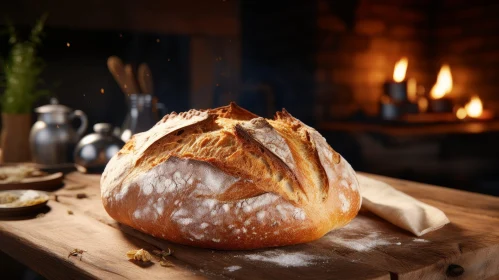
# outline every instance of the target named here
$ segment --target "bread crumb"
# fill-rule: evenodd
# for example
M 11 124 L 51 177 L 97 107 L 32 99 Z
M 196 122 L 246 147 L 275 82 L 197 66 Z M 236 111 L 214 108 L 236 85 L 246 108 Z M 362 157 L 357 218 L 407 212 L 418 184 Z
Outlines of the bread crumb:
M 138 249 L 140 250 L 131 250 L 126 253 L 126 255 L 129 260 L 134 260 L 138 261 L 147 262 L 151 261 L 152 258 L 150 253 L 147 251 L 143 249 Z
M 89 198 L 87 197 L 89 196 L 85 193 L 78 193 L 77 195 L 76 193 L 76 198 L 79 199 Z

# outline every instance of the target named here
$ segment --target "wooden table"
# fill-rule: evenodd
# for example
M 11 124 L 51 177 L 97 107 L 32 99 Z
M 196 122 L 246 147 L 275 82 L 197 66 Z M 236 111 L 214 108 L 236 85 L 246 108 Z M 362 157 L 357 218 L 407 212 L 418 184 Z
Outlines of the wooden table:
M 448 215 L 452 223 L 439 230 L 418 238 L 364 211 L 346 227 L 329 233 L 321 239 L 311 243 L 281 248 L 252 251 L 218 251 L 195 248 L 173 244 L 147 235 L 117 223 L 108 216 L 101 204 L 99 188 L 99 176 L 71 173 L 66 176 L 64 187 L 56 191 L 58 201 L 50 200 L 45 216 L 21 220 L 0 220 L 0 249 L 49 279 L 207 279 L 445 279 L 491 279 L 499 276 L 499 198 L 365 174 L 388 183 L 406 193 L 441 209 Z M 176 252 L 170 259 L 175 267 L 164 267 L 155 262 L 151 266 L 142 267 L 126 259 L 126 251 L 140 248 L 150 250 L 172 248 Z M 76 248 L 86 250 L 81 257 L 68 257 L 69 252 Z M 77 193 L 86 193 L 90 198 L 76 199 Z M 288 264 L 299 266 L 286 266 L 282 256 L 288 256 Z

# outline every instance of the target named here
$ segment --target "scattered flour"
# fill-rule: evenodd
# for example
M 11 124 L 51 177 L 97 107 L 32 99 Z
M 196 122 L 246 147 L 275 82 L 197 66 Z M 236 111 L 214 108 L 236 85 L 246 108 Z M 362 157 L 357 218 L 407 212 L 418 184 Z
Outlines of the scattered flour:
M 397 242 L 396 245 L 401 245 L 402 243 L 401 242 Z
M 341 202 L 341 211 L 344 213 L 348 211 L 350 207 L 350 201 L 348 200 L 347 199 L 343 193 L 340 193 L 339 196 L 339 198 Z
M 22 202 L 24 202 L 37 199 L 40 195 L 38 192 L 31 190 L 27 190 L 19 197 L 19 201 Z
M 142 189 L 143 193 L 146 195 L 148 195 L 152 193 L 153 189 L 153 185 L 151 184 L 144 184 L 143 188 Z
M 391 245 L 394 244 L 386 240 L 380 239 L 378 232 L 371 232 L 366 236 L 359 238 L 349 238 L 347 239 L 341 236 L 333 235 L 328 235 L 328 240 L 336 244 L 341 245 L 354 250 L 359 251 L 367 251 L 380 246 Z
M 429 242 L 429 241 L 425 239 L 416 238 L 412 240 L 414 241 L 412 242 Z
M 304 213 L 303 209 L 299 208 L 295 208 L 294 211 L 293 217 L 296 219 L 301 220 L 305 220 L 306 216 L 305 211 Z
M 258 221 L 263 223 L 264 222 L 265 214 L 266 214 L 264 210 L 257 212 L 256 217 L 257 215 L 257 219 Z
M 241 266 L 228 266 L 230 267 L 225 267 L 225 271 L 226 270 L 230 272 L 232 272 L 238 270 L 242 268 Z
M 201 229 L 204 229 L 208 227 L 210 225 L 207 223 L 202 223 L 200 226 Z
M 341 179 L 340 184 L 341 186 L 346 188 L 350 186 L 349 185 L 348 183 L 345 179 Z M 346 177 L 347 176 L 343 177 L 346 178 Z
M 250 260 L 257 261 L 267 262 L 275 264 L 280 266 L 287 267 L 296 267 L 307 266 L 311 264 L 316 260 L 323 259 L 323 257 L 308 255 L 303 253 L 297 252 L 288 252 L 280 250 L 274 250 L 272 251 L 263 252 L 259 254 L 255 254 L 245 255 L 244 257 Z
M 304 221 L 308 218 L 305 211 L 282 199 L 278 194 L 266 193 L 254 197 L 241 199 L 230 203 L 209 197 L 215 194 L 222 194 L 228 191 L 234 184 L 242 179 L 228 175 L 216 167 L 208 163 L 192 160 L 171 157 L 166 161 L 157 165 L 150 170 L 136 177 L 125 180 L 119 193 L 114 197 L 117 202 L 130 193 L 130 189 L 136 189 L 140 192 L 147 195 L 155 193 L 162 194 L 156 201 L 151 200 L 139 203 L 131 214 L 131 219 L 136 221 L 142 219 L 163 220 L 168 218 L 178 226 L 187 239 L 221 242 L 217 237 L 229 234 L 238 239 L 262 240 L 267 239 L 271 231 L 259 236 L 256 228 L 265 228 L 269 225 L 283 227 L 283 231 L 287 232 L 292 227 L 285 227 L 296 220 Z M 179 196 L 186 202 L 187 206 L 183 206 Z M 273 203 L 277 203 L 276 207 L 267 207 Z M 214 231 L 205 231 L 210 227 L 214 227 Z M 249 213 L 247 215 L 237 215 L 241 212 Z M 223 213 L 235 213 L 228 217 Z
M 133 215 L 135 219 L 139 219 L 141 216 L 141 211 L 138 209 L 134 211 Z
M 189 218 L 182 218 L 178 220 L 177 221 L 177 222 L 183 225 L 188 225 L 192 223 L 193 221 L 193 219 Z

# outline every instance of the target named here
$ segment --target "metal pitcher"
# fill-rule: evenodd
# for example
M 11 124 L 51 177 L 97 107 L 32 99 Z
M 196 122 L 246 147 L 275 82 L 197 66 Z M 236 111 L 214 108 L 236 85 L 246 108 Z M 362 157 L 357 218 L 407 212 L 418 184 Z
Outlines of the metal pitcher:
M 53 98 L 51 104 L 42 106 L 35 109 L 35 112 L 39 114 L 37 122 L 33 126 L 30 133 L 30 145 L 33 161 L 40 164 L 51 165 L 73 162 L 73 152 L 77 143 L 87 129 L 88 121 L 86 114 L 82 111 L 78 110 L 73 111 L 72 109 L 66 106 L 58 104 L 57 99 Z M 78 117 L 81 121 L 80 126 L 75 130 L 70 121 Z

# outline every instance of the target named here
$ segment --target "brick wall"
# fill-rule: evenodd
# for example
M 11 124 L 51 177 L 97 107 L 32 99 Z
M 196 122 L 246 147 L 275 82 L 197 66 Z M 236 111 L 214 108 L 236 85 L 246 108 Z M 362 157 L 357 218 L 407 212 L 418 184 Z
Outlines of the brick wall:
M 402 1 L 390 0 L 359 0 L 349 7 L 339 6 L 330 0 L 317 0 L 318 12 L 317 25 L 319 29 L 316 80 L 318 87 L 319 104 L 332 104 L 318 107 L 322 117 L 328 115 L 334 117 L 350 116 L 357 110 L 361 110 L 368 114 L 376 114 L 378 99 L 382 92 L 382 83 L 391 78 L 394 64 L 401 56 L 409 57 L 408 77 L 414 77 L 428 92 L 435 82 L 440 67 L 444 62 L 450 65 L 454 83 L 452 92 L 449 96 L 464 102 L 472 95 L 477 94 L 482 98 L 486 107 L 499 110 L 499 32 L 499 19 L 497 15 L 499 11 L 499 2 L 484 0 L 469 1 L 465 0 L 448 0 L 428 1 L 406 0 Z
M 499 11 L 499 2 L 480 0 L 475 1 L 457 0 L 441 0 L 437 10 L 438 14 L 435 21 L 435 30 L 436 54 L 440 61 L 445 61 L 450 64 L 454 80 L 453 95 L 465 97 L 476 93 L 483 99 L 486 106 L 497 106 L 499 99 L 499 19 L 497 15 Z M 491 104 L 492 100 L 496 104 Z
M 429 28 L 431 22 L 428 14 L 429 6 L 431 1 L 421 0 L 398 1 L 394 0 L 359 0 L 356 4 L 349 7 L 338 6 L 337 1 L 318 0 L 318 14 L 317 23 L 319 30 L 316 79 L 318 86 L 318 104 L 332 104 L 328 107 L 319 105 L 319 117 L 324 117 L 328 114 L 334 117 L 348 116 L 360 109 L 368 114 L 376 114 L 378 109 L 378 101 L 381 94 L 383 82 L 392 78 L 394 63 L 403 56 L 408 57 L 409 63 L 407 77 L 413 77 L 426 88 L 431 87 L 438 69 L 433 69 L 430 48 L 428 48 L 431 38 Z

